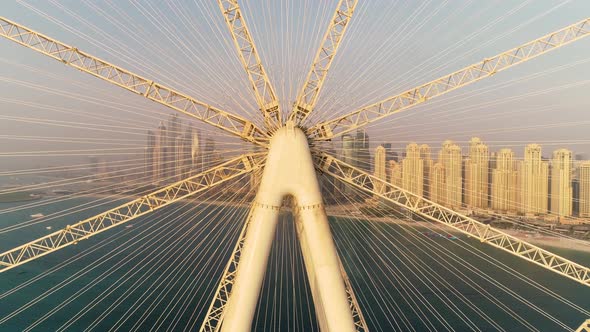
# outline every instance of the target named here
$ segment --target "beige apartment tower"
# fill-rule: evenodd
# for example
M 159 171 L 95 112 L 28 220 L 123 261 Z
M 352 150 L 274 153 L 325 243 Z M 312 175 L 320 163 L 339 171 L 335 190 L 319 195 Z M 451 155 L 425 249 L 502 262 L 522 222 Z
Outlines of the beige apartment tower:
M 388 165 L 389 173 L 389 182 L 393 185 L 401 188 L 402 186 L 402 165 L 394 160 L 390 160 Z
M 551 214 L 562 217 L 572 215 L 572 202 L 573 194 L 571 179 L 572 181 L 572 151 L 565 149 L 559 149 L 554 151 L 551 163 Z
M 444 179 L 445 181 L 444 197 L 446 197 L 445 201 L 440 203 L 452 208 L 461 207 L 462 203 L 462 159 L 461 148 L 457 145 L 448 140 L 443 143 L 443 147 L 439 153 L 439 161 L 442 165 L 444 169 L 445 175 Z
M 387 181 L 386 164 L 386 150 L 383 146 L 379 146 L 375 149 L 374 158 L 374 176 L 382 180 Z M 384 188 L 381 183 L 377 183 L 378 187 L 374 188 L 376 193 L 383 193 Z
M 431 158 L 431 148 L 426 144 L 421 144 L 420 147 L 420 157 L 423 162 L 423 197 L 430 198 L 430 173 L 433 166 L 433 161 Z
M 465 204 L 471 207 L 486 209 L 488 207 L 488 185 L 489 151 L 487 146 L 477 137 L 473 137 L 470 141 L 469 146 L 469 158 L 465 165 Z
M 542 154 L 541 146 L 537 144 L 530 144 L 525 147 L 524 161 L 523 159 L 520 169 L 520 177 L 519 181 L 520 185 L 520 198 L 519 202 L 520 206 L 520 211 L 526 215 L 543 214 L 548 212 L 548 163 L 542 160 Z
M 167 139 L 166 141 L 167 133 L 166 128 L 161 121 L 156 131 L 154 147 L 153 168 L 153 182 L 158 183 L 165 179 L 165 175 L 167 152 Z
M 429 180 L 430 186 L 430 200 L 436 203 L 443 204 L 446 202 L 445 187 L 445 172 L 444 167 L 441 162 L 436 162 L 432 167 L 430 171 L 430 176 Z
M 580 193 L 579 197 L 580 201 L 579 210 L 580 217 L 589 218 L 590 216 L 590 162 L 587 161 L 580 164 L 579 169 L 579 175 Z
M 420 148 L 416 143 L 412 143 L 407 145 L 406 150 L 406 158 L 402 162 L 402 167 L 403 171 L 402 176 L 402 182 L 403 188 L 417 195 L 422 196 L 423 194 L 423 183 L 424 173 L 423 162 L 420 156 Z
M 513 151 L 510 149 L 501 149 L 496 156 L 496 166 L 494 170 L 492 170 L 492 193 L 491 201 L 493 210 L 517 212 L 518 202 L 519 201 L 517 193 L 518 179 L 518 173 L 516 169 L 516 165 Z

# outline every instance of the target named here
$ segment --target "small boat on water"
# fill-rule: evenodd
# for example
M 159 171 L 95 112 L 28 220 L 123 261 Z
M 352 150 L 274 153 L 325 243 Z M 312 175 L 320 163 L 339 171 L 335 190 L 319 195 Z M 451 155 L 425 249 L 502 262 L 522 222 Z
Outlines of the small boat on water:
M 46 228 L 47 230 L 51 230 L 52 228 L 52 226 L 47 226 Z
M 38 213 L 30 215 L 31 218 L 40 218 L 44 217 L 44 214 L 40 213 Z
M 124 227 L 129 228 L 133 227 L 133 225 L 131 224 L 132 225 L 127 225 Z

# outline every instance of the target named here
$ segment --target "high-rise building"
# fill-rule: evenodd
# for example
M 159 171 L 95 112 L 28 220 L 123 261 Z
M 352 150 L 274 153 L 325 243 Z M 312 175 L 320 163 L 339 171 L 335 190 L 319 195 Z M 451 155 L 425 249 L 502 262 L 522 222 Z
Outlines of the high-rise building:
M 357 163 L 357 167 L 367 172 L 367 173 L 371 173 L 371 157 L 369 147 L 369 137 L 367 133 L 363 130 L 358 130 L 355 137 L 354 142 L 354 149 L 356 157 Z
M 182 146 L 180 159 L 181 169 L 181 178 L 185 178 L 191 175 L 192 171 L 192 127 L 187 127 L 186 132 L 182 136 Z
M 423 162 L 421 158 L 421 151 L 419 146 L 415 143 L 409 143 L 406 148 L 406 158 L 402 162 L 402 167 L 403 171 L 402 176 L 402 184 L 403 188 L 417 195 L 422 196 L 423 194 L 423 183 L 424 173 Z
M 423 162 L 423 196 L 426 198 L 430 198 L 430 183 L 429 185 L 430 177 L 430 173 L 433 166 L 433 161 L 431 158 L 431 148 L 426 144 L 421 144 L 420 147 L 420 157 Z
M 580 217 L 590 217 L 590 162 L 582 162 L 579 167 L 579 213 Z
M 173 168 L 174 180 L 180 180 L 184 173 L 184 145 L 185 147 L 184 138 L 182 135 L 179 135 L 174 138 L 174 142 L 173 147 L 174 145 L 175 150 L 173 154 L 174 155 L 172 164 Z
M 446 204 L 446 195 L 445 176 L 445 172 L 443 164 L 439 162 L 433 164 L 432 168 L 431 168 L 429 181 L 430 185 L 430 200 L 436 203 L 442 204 Z
M 451 208 L 461 207 L 462 203 L 462 159 L 461 148 L 457 145 L 448 140 L 443 143 L 443 147 L 439 153 L 439 161 L 443 166 L 445 174 L 444 178 L 445 182 L 445 191 L 444 195 L 446 198 L 444 204 Z
M 579 180 L 577 176 L 575 176 L 572 181 L 572 215 L 577 216 L 579 216 L 580 212 L 580 185 Z
M 551 162 L 551 196 L 550 200 L 551 204 L 551 214 L 558 216 L 572 216 L 572 152 L 566 149 L 559 149 L 553 152 L 553 158 Z
M 341 193 L 339 189 L 337 189 L 337 185 L 339 185 L 340 181 L 336 181 L 333 176 L 328 174 L 324 173 L 318 178 L 320 186 L 320 189 L 326 203 L 334 203 L 341 199 Z M 336 156 L 336 152 L 331 143 L 330 145 L 326 147 L 326 153 Z
M 388 163 L 389 175 L 389 182 L 393 185 L 401 188 L 402 186 L 402 165 L 394 160 L 390 160 Z
M 153 181 L 157 183 L 164 180 L 166 176 L 165 173 L 166 166 L 167 144 L 167 132 L 166 128 L 162 122 L 160 122 L 155 135 L 154 151 L 153 164 Z
M 154 132 L 148 129 L 147 136 L 147 146 L 145 152 L 145 177 L 150 180 L 153 179 L 154 173 L 154 162 L 155 144 L 156 140 Z
M 215 156 L 216 152 L 215 147 L 215 142 L 211 137 L 207 137 L 205 140 L 204 149 L 203 153 L 204 157 L 203 161 L 204 165 L 203 167 L 206 169 L 211 168 L 214 164 L 216 160 Z
M 542 154 L 541 146 L 537 144 L 530 144 L 525 147 L 524 159 L 521 164 L 519 174 L 520 193 L 518 202 L 520 206 L 520 211 L 526 215 L 537 214 L 543 214 L 547 213 L 548 207 L 548 163 L 542 160 Z
M 491 203 L 492 197 L 492 189 L 493 181 L 492 183 L 493 170 L 496 169 L 496 164 L 497 156 L 496 152 L 492 152 L 491 151 L 488 165 L 488 206 L 491 206 L 492 202 Z M 520 191 L 520 188 L 516 189 L 517 193 L 521 192 Z
M 191 141 L 191 168 L 192 172 L 196 173 L 200 173 L 202 170 L 202 159 L 201 140 L 201 136 L 200 131 L 193 129 L 191 126 L 189 130 L 190 131 Z
M 478 208 L 482 208 L 484 209 L 488 207 L 488 178 L 489 156 L 488 148 L 478 137 L 474 137 L 470 140 L 469 147 L 469 158 L 465 164 L 465 202 L 467 206 Z
M 516 169 L 516 165 L 513 151 L 510 149 L 501 149 L 495 159 L 495 168 L 492 172 L 492 195 L 491 199 L 492 203 L 492 208 L 495 210 L 516 212 L 518 207 L 517 190 L 517 181 L 518 173 Z
M 379 146 L 375 149 L 374 160 L 374 176 L 386 182 L 387 181 L 386 166 L 386 150 L 383 146 Z M 375 189 L 376 193 L 384 193 L 384 186 L 378 182 Z
M 354 153 L 354 138 L 352 135 L 348 134 L 344 134 L 341 138 L 342 145 L 341 150 L 341 158 L 344 162 L 353 166 L 356 166 L 356 163 Z
M 181 132 L 181 121 L 177 114 L 175 113 L 169 117 L 168 121 L 166 143 L 165 165 L 165 176 L 172 178 L 176 176 L 178 172 L 177 168 L 179 155 L 178 154 L 178 148 L 177 146 L 180 141 L 177 137 L 182 134 Z
M 383 144 L 379 144 L 384 147 L 386 152 L 386 161 L 395 160 L 397 161 L 397 153 L 394 152 L 392 148 L 392 144 L 390 143 L 381 143 Z
M 355 137 L 349 134 L 344 134 L 342 137 L 341 160 L 346 163 L 353 166 L 357 167 L 357 163 L 355 149 Z M 354 188 L 351 184 L 346 184 L 340 181 L 341 185 L 340 189 L 344 195 L 352 195 L 356 192 Z

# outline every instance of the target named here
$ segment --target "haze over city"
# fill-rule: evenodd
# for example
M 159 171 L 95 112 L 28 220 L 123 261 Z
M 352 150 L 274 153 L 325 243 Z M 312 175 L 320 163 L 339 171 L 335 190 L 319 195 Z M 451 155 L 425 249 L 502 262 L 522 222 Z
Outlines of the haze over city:
M 0 331 L 87 331 L 323 331 L 590 331 L 590 95 L 590 3 L 586 0 L 455 1 L 329 0 L 126 0 L 9 0 L 0 11 Z
M 378 1 L 360 4 L 325 86 L 316 117 L 327 119 L 400 92 L 585 18 L 589 5 L 584 1 L 489 2 L 484 5 L 468 2 L 438 3 Z M 226 33 L 223 18 L 216 15 L 216 2 L 199 1 L 183 4 L 182 9 L 191 15 L 179 15 L 181 7 L 175 1 L 157 8 L 152 4 L 83 2 L 79 5 L 34 1 L 8 2 L 3 7 L 3 15 L 17 22 L 24 22 L 50 36 L 208 102 L 241 114 L 250 114 L 257 109 L 245 76 Z M 439 146 L 443 140 L 452 139 L 464 147 L 472 136 L 480 137 L 494 147 L 512 147 L 520 158 L 525 144 L 538 143 L 550 149 L 564 147 L 581 154 L 590 152 L 585 129 L 589 100 L 585 97 L 590 69 L 586 55 L 590 47 L 585 43 L 574 44 L 452 94 L 435 99 L 411 112 L 397 115 L 367 129 L 373 140 L 393 143 L 400 150 L 413 141 Z M 8 44 L 3 49 L 1 70 L 3 98 L 0 102 L 4 117 L 1 123 L 3 153 L 48 150 L 126 148 L 125 153 L 140 153 L 146 130 L 151 128 L 150 116 L 166 119 L 168 111 L 161 107 L 45 59 L 16 45 Z M 284 108 L 288 108 L 294 100 L 331 14 L 333 4 L 329 2 L 295 2 L 255 1 L 243 4 L 262 58 Z M 69 141 L 105 137 L 129 139 L 128 145 L 116 145 L 43 141 L 12 137 L 13 136 L 67 137 Z M 0 168 L 14 169 L 29 165 L 59 163 L 37 156 L 15 158 L 3 157 Z M 67 98 L 30 85 L 33 84 L 79 95 L 77 99 Z M 69 121 L 75 124 L 47 124 L 47 121 Z M 61 157 L 64 164 L 82 159 Z M 155 25 L 155 14 L 163 21 Z M 93 125 L 77 126 L 90 120 Z M 140 43 L 147 38 L 155 43 Z

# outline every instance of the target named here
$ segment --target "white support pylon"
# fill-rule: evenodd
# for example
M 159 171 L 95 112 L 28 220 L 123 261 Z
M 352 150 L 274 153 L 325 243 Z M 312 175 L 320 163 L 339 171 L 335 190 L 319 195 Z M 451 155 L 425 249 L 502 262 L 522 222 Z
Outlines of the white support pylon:
M 304 133 L 291 122 L 286 126 L 278 130 L 272 137 L 263 175 L 252 213 L 229 301 L 223 315 L 222 331 L 250 331 L 278 219 L 279 209 L 285 196 L 290 195 L 294 197 L 298 206 L 298 233 L 313 295 L 320 327 L 324 331 L 356 331 L 355 325 L 349 304 L 346 286 L 341 273 L 339 258 L 332 237 L 324 207 L 307 139 Z

